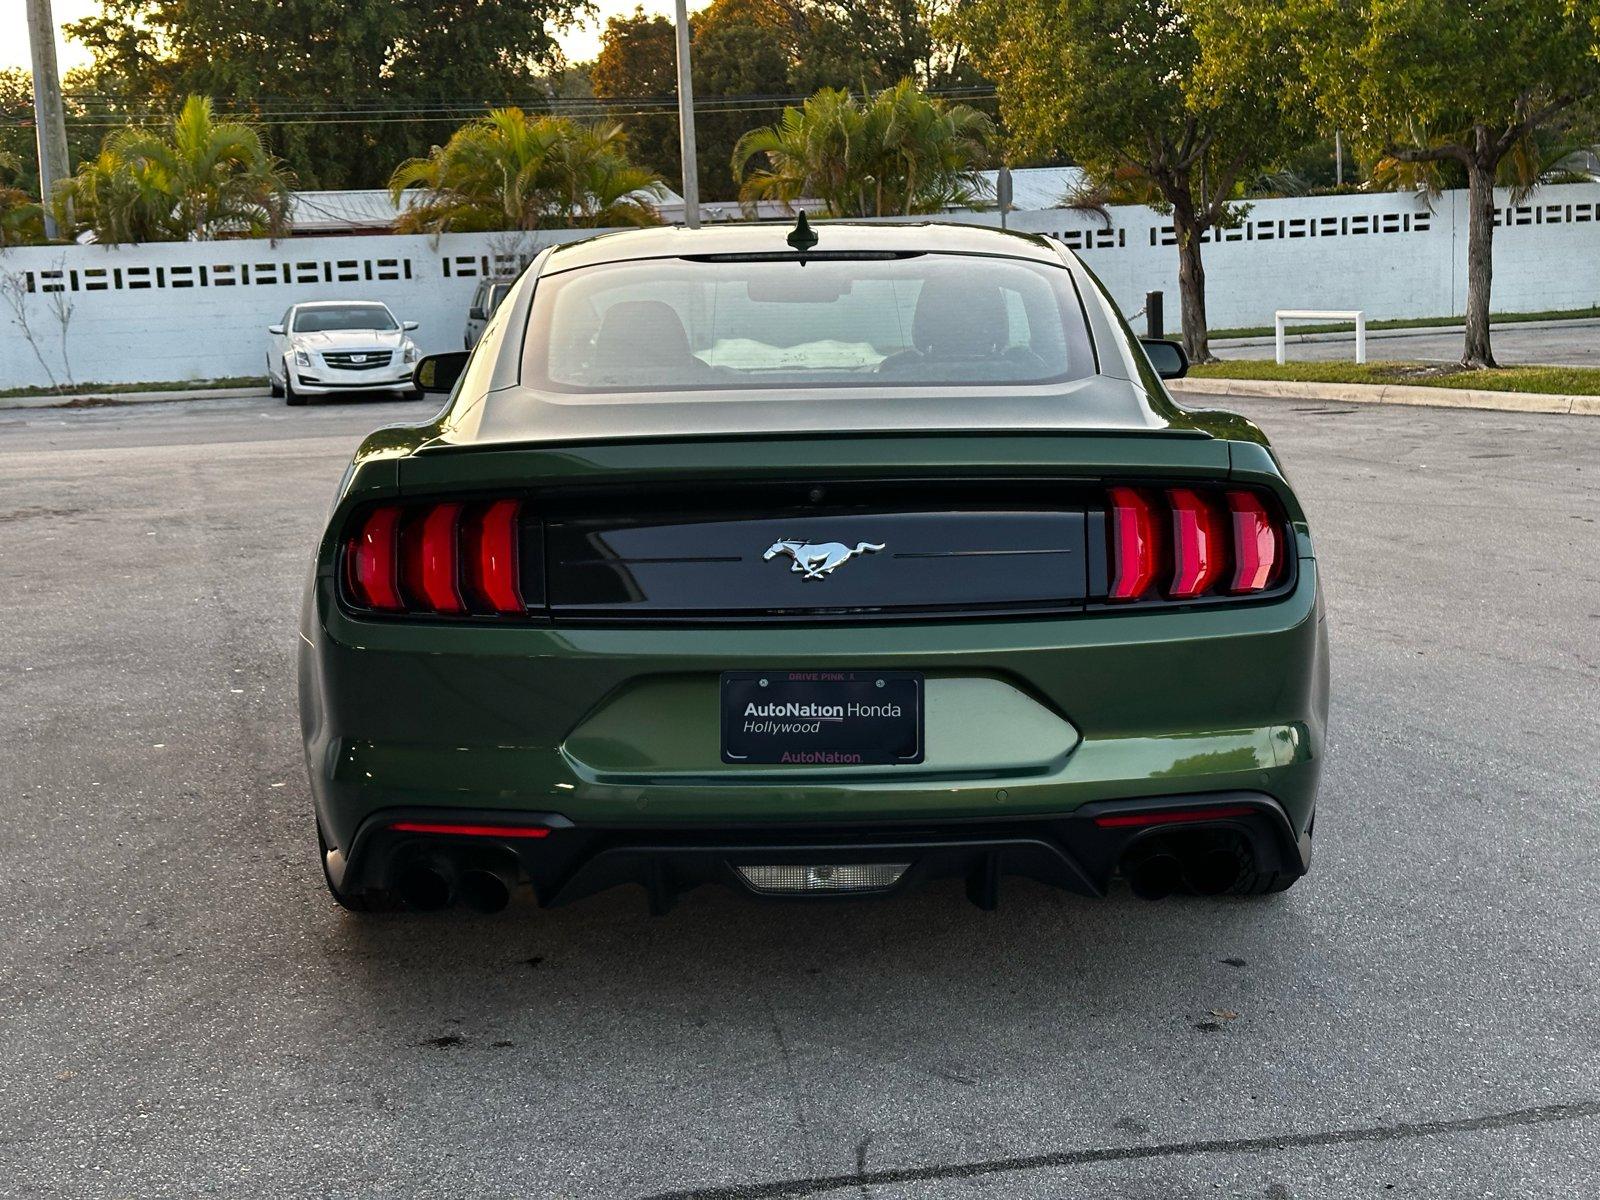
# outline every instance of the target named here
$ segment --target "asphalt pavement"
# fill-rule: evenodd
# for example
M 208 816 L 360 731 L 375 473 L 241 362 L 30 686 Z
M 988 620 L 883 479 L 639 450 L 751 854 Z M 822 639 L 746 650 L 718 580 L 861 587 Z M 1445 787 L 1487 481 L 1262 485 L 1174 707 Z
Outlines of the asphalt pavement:
M 1273 401 L 1237 402 L 1271 432 L 1310 511 L 1325 579 L 1334 656 L 1332 732 L 1313 873 L 1284 896 L 1244 900 L 1092 901 L 1009 880 L 996 913 L 971 908 L 954 881 L 884 902 L 797 909 L 702 888 L 657 920 L 632 888 L 557 910 L 355 918 L 330 903 L 319 875 L 295 714 L 296 615 L 310 553 L 348 454 L 369 427 L 423 413 L 421 404 L 321 404 L 305 410 L 245 400 L 0 413 L 0 1194 L 23 1196 L 970 1197 L 1570 1197 L 1600 1194 L 1600 440 L 1600 423 L 1577 418 Z
M 1531 364 L 1590 367 L 1600 366 L 1600 320 L 1573 320 L 1556 322 L 1503 323 L 1491 326 L 1491 343 L 1497 362 L 1503 366 Z M 1367 350 L 1369 361 L 1455 362 L 1461 358 L 1465 334 L 1459 329 L 1369 330 Z M 1296 336 L 1291 325 L 1286 342 L 1286 358 L 1290 361 L 1354 361 L 1354 334 Z M 1272 338 L 1260 339 L 1216 339 L 1211 347 L 1221 358 L 1270 359 L 1275 354 Z

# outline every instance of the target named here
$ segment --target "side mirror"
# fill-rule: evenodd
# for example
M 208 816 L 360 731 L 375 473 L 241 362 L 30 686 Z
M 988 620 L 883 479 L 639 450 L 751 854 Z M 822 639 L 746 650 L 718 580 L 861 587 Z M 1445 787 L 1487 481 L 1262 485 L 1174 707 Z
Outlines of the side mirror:
M 419 322 L 412 320 L 402 321 L 402 330 L 407 332 L 414 331 L 419 328 Z
M 1189 369 L 1189 361 L 1181 344 L 1164 339 L 1142 338 L 1140 342 L 1155 371 L 1164 380 L 1184 378 Z
M 453 390 L 465 369 L 470 355 L 462 350 L 424 356 L 416 365 L 413 375 L 413 382 L 416 388 L 424 393 L 448 394 Z
M 268 332 L 273 335 L 281 336 L 285 334 L 285 326 L 281 324 L 275 324 L 268 327 Z

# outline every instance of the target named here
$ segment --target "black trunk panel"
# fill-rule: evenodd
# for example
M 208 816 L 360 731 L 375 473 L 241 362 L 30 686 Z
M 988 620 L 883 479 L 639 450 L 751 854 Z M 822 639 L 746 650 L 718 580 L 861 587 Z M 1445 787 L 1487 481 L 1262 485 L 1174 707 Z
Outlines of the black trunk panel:
M 545 523 L 548 598 L 552 616 L 696 616 L 726 614 L 769 616 L 863 612 L 1030 610 L 1077 606 L 1086 598 L 1088 579 L 1085 511 L 1074 505 L 1039 511 L 972 504 L 922 509 L 872 505 L 764 505 L 753 495 L 749 512 L 682 512 L 671 515 L 550 516 Z

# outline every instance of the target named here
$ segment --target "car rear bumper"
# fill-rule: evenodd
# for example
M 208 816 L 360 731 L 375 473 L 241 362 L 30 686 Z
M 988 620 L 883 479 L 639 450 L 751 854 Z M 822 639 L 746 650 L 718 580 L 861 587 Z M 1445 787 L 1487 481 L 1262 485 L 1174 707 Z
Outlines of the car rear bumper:
M 1247 793 L 1272 804 L 1286 825 L 1285 844 L 1297 847 L 1311 824 L 1322 755 L 1327 701 L 1326 637 L 1314 561 L 1305 558 L 1294 593 L 1276 602 L 1215 609 L 1001 621 L 739 628 L 493 627 L 360 620 L 341 609 L 326 576 L 315 580 L 301 631 L 301 717 L 317 817 L 339 869 L 360 861 L 356 840 L 392 811 L 518 814 L 564 821 L 566 844 L 627 830 L 638 842 L 584 874 L 628 879 L 620 860 L 661 859 L 650 847 L 674 846 L 672 878 L 725 874 L 725 861 L 693 841 L 714 833 L 714 850 L 735 830 L 780 832 L 805 838 L 843 830 L 933 830 L 938 841 L 982 827 L 1068 848 L 1048 872 L 1036 865 L 1047 851 L 1009 847 L 999 860 L 1094 894 L 1106 878 L 1080 837 L 1058 827 L 1102 803 Z M 914 767 L 755 767 L 721 762 L 714 704 L 722 670 L 784 668 L 900 668 L 927 673 L 930 706 L 927 761 Z M 920 855 L 917 872 L 969 873 L 977 849 L 963 845 Z M 582 889 L 570 880 L 540 898 L 552 903 Z M 376 886 L 361 867 L 356 886 Z
M 994 908 L 1003 877 L 1020 876 L 1087 896 L 1103 896 L 1119 869 L 1164 853 L 1176 863 L 1172 889 L 1203 893 L 1224 891 L 1246 872 L 1298 876 L 1310 866 L 1310 837 L 1296 830 L 1280 804 L 1260 793 L 1225 793 L 1091 803 L 1071 813 L 1011 821 L 959 821 L 777 826 L 761 824 L 671 828 L 574 824 L 560 815 L 484 811 L 392 809 L 369 816 L 353 839 L 348 857 L 336 851 L 329 855 L 329 872 L 343 892 L 382 892 L 405 902 L 413 871 L 430 871 L 446 901 L 473 894 L 469 874 L 493 872 L 511 890 L 526 884 L 540 905 L 561 905 L 622 884 L 638 884 L 647 893 L 652 911 L 665 912 L 682 892 L 717 883 L 766 899 L 856 898 L 892 894 L 931 880 L 959 877 L 974 904 Z M 1236 873 L 1205 875 L 1203 865 L 1220 847 Z

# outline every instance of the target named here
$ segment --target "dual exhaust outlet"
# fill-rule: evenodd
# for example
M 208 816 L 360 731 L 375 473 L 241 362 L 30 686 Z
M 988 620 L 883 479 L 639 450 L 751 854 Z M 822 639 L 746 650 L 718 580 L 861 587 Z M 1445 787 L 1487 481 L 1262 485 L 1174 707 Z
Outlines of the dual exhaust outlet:
M 1250 851 L 1238 838 L 1225 835 L 1192 835 L 1173 834 L 1143 840 L 1128 851 L 1123 860 L 1122 872 L 1134 894 L 1143 899 L 1156 900 L 1178 892 L 1212 897 L 1225 893 L 1236 885 L 1250 859 Z
M 517 880 L 516 871 L 496 862 L 474 859 L 459 864 L 437 855 L 410 859 L 399 866 L 394 874 L 394 890 L 409 908 L 419 911 L 441 911 L 458 902 L 477 912 L 487 914 L 497 913 L 507 907 Z

